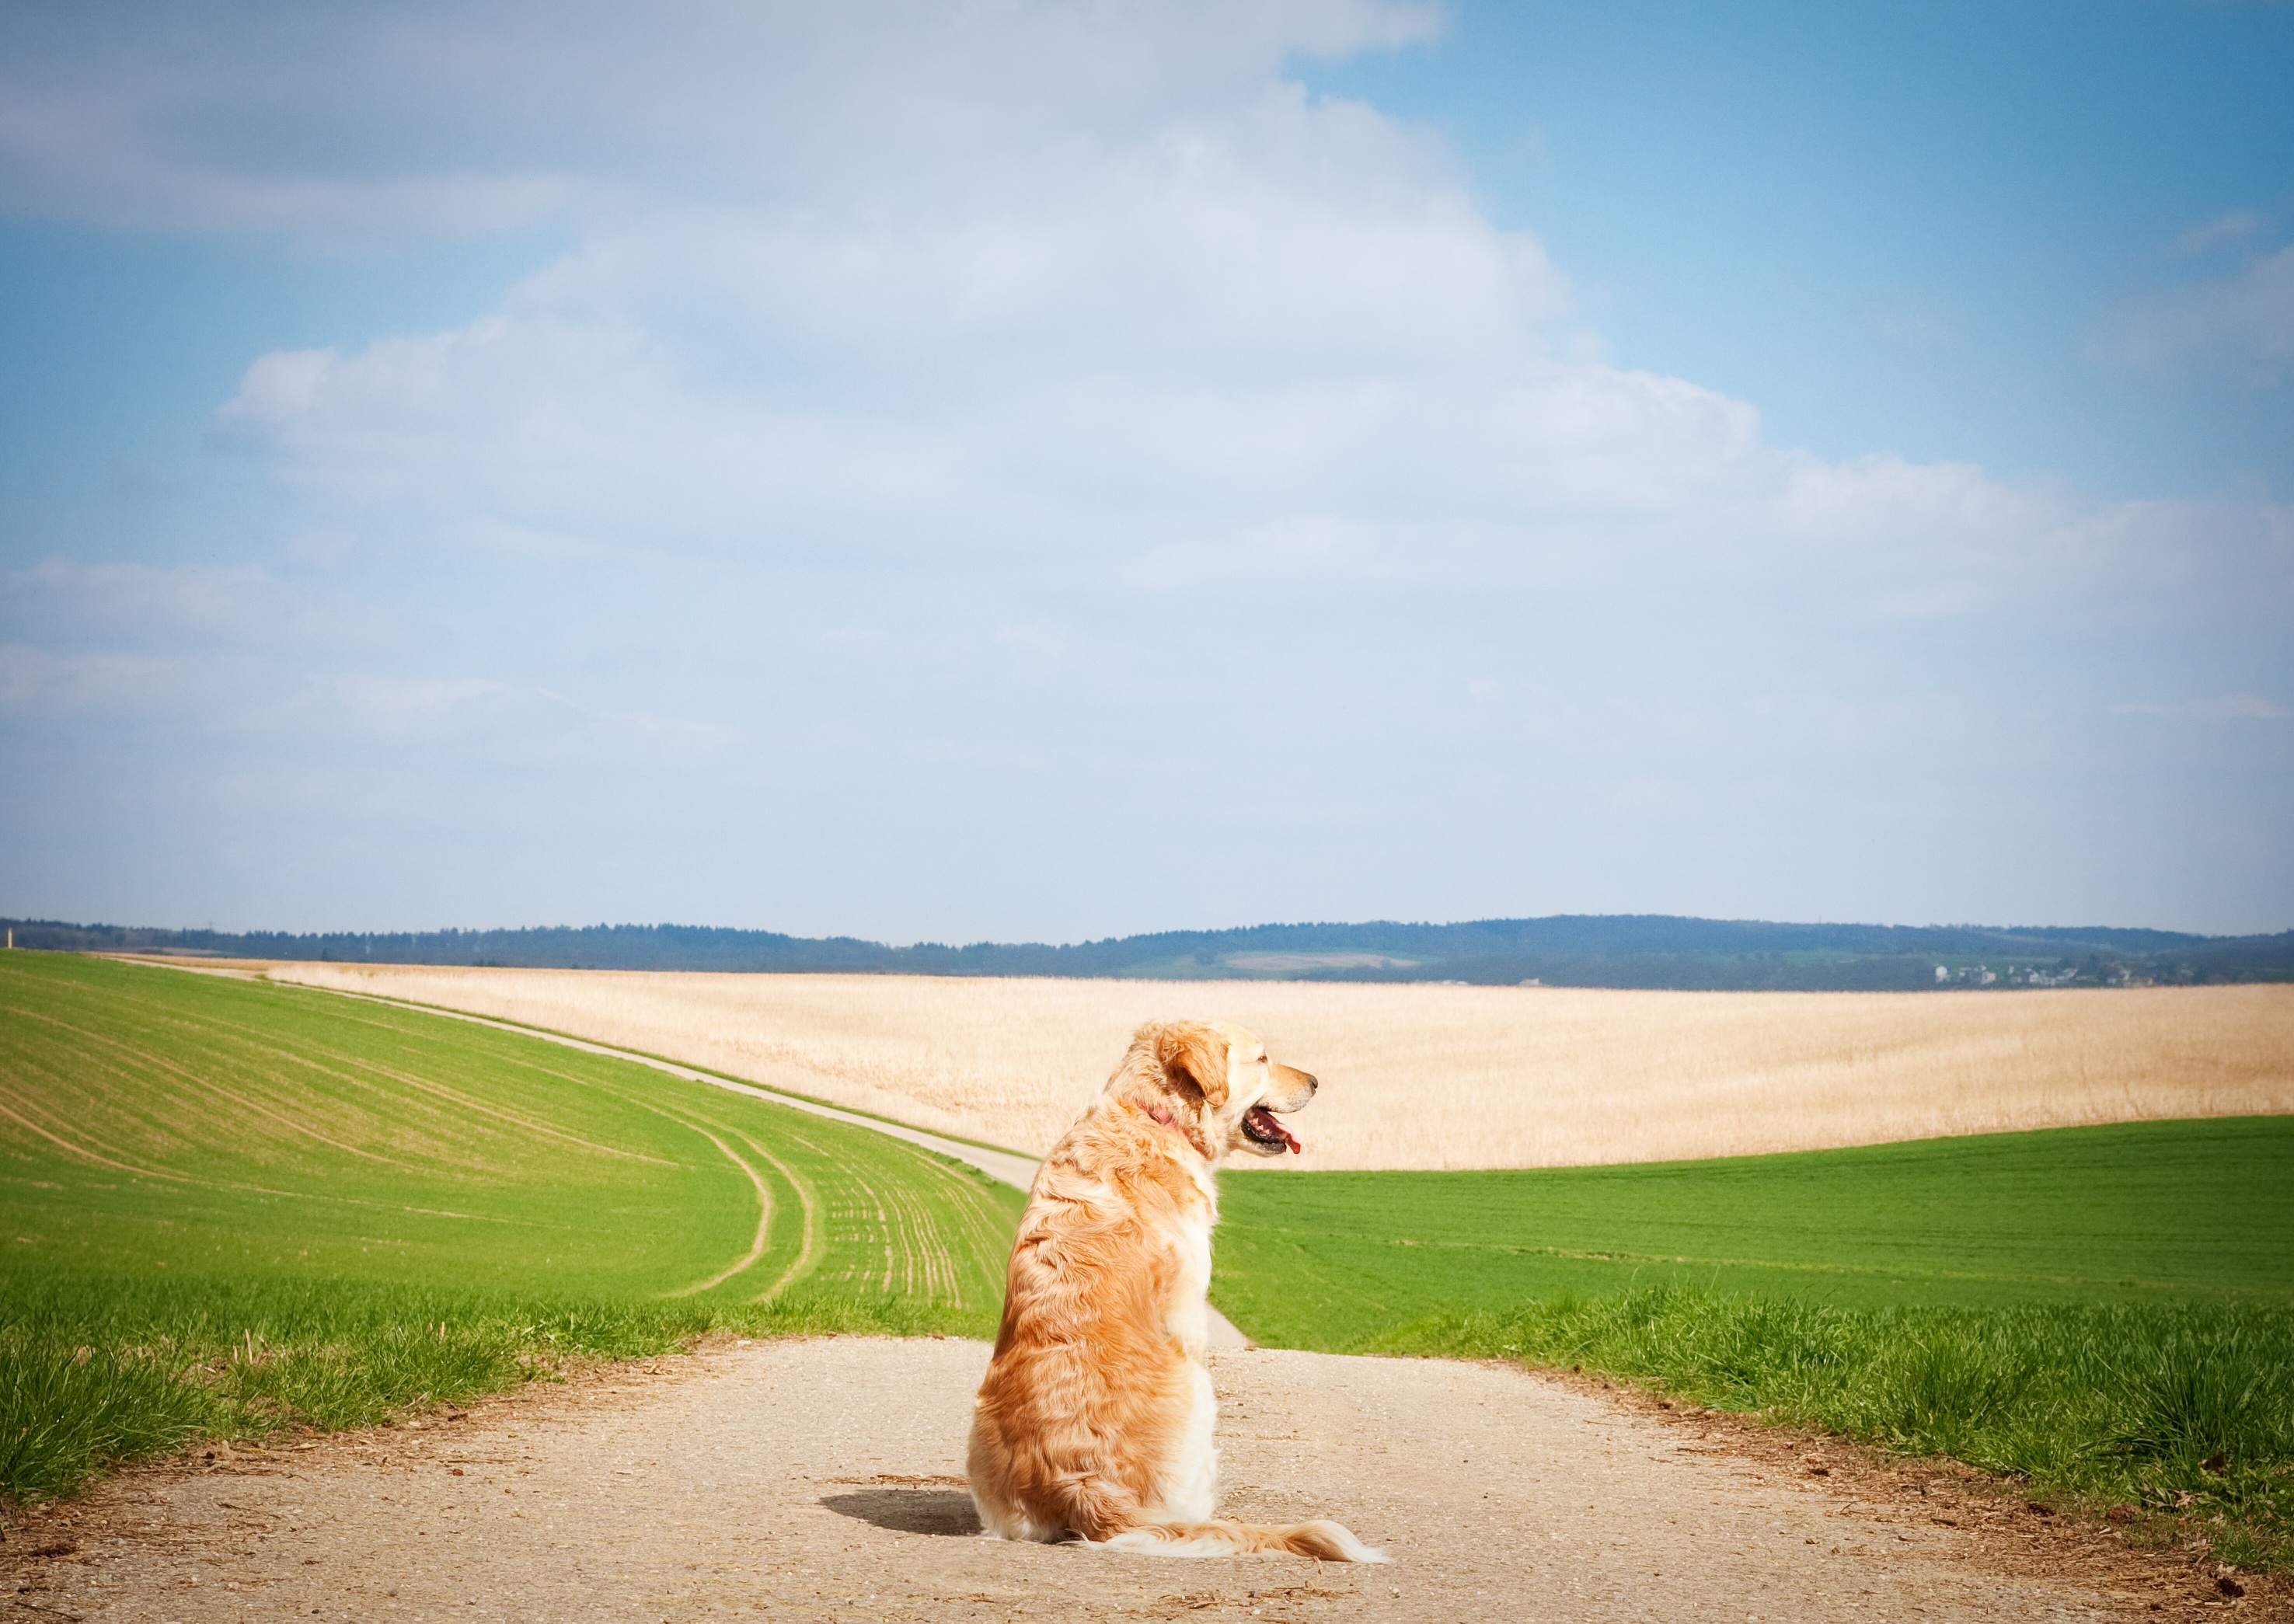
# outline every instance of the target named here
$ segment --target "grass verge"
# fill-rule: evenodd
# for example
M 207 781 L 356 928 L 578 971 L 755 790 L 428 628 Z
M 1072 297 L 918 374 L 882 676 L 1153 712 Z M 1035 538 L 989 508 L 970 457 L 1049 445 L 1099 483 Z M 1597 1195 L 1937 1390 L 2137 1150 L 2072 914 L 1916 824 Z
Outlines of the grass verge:
M 1950 1457 L 2095 1510 L 2133 1506 L 2152 1539 L 2205 1538 L 2220 1559 L 2245 1568 L 2287 1571 L 2294 1561 L 2294 1308 L 2250 1303 L 1845 1308 L 1778 1298 L 1731 1296 L 1692 1287 L 1654 1287 L 1592 1300 L 1566 1295 L 1507 1311 L 1438 1314 L 1395 1329 L 1376 1343 L 1379 1352 L 1510 1360 L 1533 1367 L 1574 1368 L 1644 1384 L 1701 1404 L 1826 1430 L 1907 1454 Z
M 79 1490 L 109 1463 L 167 1454 L 200 1439 L 259 1440 L 289 1425 L 324 1430 L 374 1424 L 411 1405 L 465 1401 L 557 1376 L 571 1365 L 680 1352 L 706 1334 L 993 1334 L 992 1314 L 938 1301 L 801 1291 L 761 1304 L 642 1299 L 565 1301 L 329 1281 L 82 1276 L 67 1279 L 0 1277 L 9 1307 L 0 1321 L 0 1492 L 21 1500 L 56 1498 Z
M 1225 1180 L 1214 1297 L 1257 1341 L 1326 1351 L 1487 1357 L 1586 1370 L 1655 1386 L 1711 1406 L 1823 1428 L 1908 1454 L 1948 1456 L 2086 1506 L 2142 1507 L 2141 1537 L 2204 1538 L 2237 1566 L 2294 1568 L 2294 1118 L 2132 1124 L 1700 1162 L 1497 1173 L 1249 1174 Z

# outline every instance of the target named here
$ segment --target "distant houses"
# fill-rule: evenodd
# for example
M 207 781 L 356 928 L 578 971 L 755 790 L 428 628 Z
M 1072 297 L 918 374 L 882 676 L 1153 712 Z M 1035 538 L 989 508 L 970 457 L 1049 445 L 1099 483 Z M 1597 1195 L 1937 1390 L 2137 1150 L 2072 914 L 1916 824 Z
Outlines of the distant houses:
M 1999 972 L 1982 963 L 1956 967 L 1938 963 L 1933 969 L 1936 986 L 1990 987 L 2003 983 L 2011 987 L 2060 987 L 2081 985 L 2119 987 L 2150 985 L 2148 978 L 2135 977 L 2122 965 L 2096 961 L 2082 965 L 2061 963 L 2052 969 L 2036 965 L 2011 966 Z

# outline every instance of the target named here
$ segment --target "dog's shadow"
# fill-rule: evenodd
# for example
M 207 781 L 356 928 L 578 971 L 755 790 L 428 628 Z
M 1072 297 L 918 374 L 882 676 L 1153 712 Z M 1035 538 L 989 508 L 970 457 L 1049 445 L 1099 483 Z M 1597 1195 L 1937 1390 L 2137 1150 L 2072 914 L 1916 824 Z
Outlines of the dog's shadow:
M 920 1482 L 880 1479 L 874 1482 L 823 1498 L 819 1503 L 832 1512 L 891 1531 L 934 1536 L 970 1536 L 978 1534 L 981 1528 L 971 1494 L 964 1488 L 943 1486 L 957 1480 L 940 1479 Z

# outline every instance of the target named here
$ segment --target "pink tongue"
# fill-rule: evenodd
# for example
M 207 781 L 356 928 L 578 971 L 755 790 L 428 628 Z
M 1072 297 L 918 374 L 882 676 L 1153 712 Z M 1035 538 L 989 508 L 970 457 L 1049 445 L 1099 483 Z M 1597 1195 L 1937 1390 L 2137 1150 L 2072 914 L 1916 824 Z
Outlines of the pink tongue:
M 1256 1108 L 1252 1114 L 1261 1130 L 1277 1134 L 1288 1144 L 1290 1153 L 1298 1154 L 1303 1152 L 1303 1144 L 1270 1112 L 1262 1108 Z

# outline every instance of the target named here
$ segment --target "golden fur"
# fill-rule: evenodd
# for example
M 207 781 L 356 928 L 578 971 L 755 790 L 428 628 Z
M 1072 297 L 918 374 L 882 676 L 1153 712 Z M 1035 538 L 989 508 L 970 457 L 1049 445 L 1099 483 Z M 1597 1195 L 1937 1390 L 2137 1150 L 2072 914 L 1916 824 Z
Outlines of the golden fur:
M 1015 1238 L 998 1340 L 977 1401 L 968 1457 L 969 1482 L 986 1531 L 996 1538 L 1053 1540 L 1072 1534 L 1094 1543 L 1189 1556 L 1279 1550 L 1328 1560 L 1384 1561 L 1333 1521 L 1265 1527 L 1215 1520 L 1214 1402 L 1206 1362 L 1206 1298 L 1216 1201 L 1212 1170 L 1232 1150 L 1276 1157 L 1300 1148 L 1270 1115 L 1306 1106 L 1318 1085 L 1310 1075 L 1269 1060 L 1259 1041 L 1238 1027 L 1161 1022 L 1141 1027 L 1102 1094 L 1042 1163 Z

